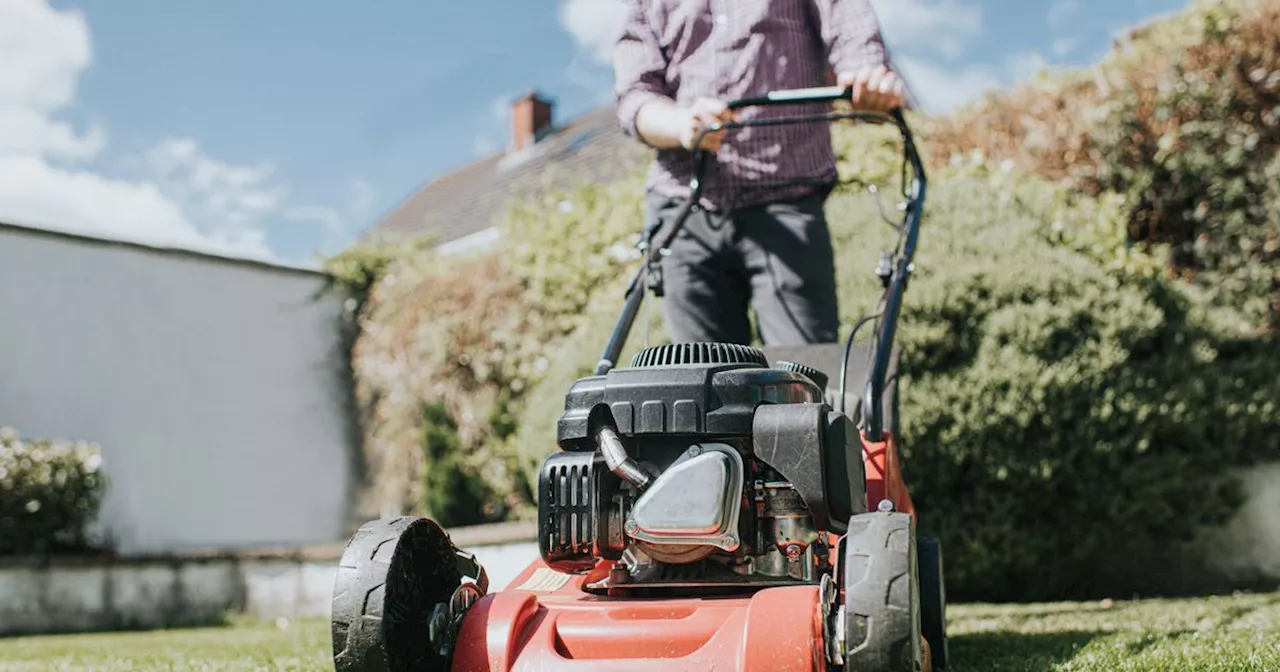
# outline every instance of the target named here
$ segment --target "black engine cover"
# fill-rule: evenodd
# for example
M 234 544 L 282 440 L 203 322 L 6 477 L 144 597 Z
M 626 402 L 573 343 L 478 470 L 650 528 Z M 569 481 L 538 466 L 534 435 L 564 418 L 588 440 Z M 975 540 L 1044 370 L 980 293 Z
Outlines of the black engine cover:
M 559 420 L 557 442 L 565 451 L 594 451 L 593 429 L 603 422 L 610 422 L 621 436 L 672 434 L 694 437 L 751 437 L 756 407 L 762 403 L 781 404 L 821 402 L 824 392 L 811 380 L 802 374 L 771 368 L 755 362 L 740 363 L 703 363 L 617 368 L 604 375 L 580 379 L 568 390 L 564 412 Z

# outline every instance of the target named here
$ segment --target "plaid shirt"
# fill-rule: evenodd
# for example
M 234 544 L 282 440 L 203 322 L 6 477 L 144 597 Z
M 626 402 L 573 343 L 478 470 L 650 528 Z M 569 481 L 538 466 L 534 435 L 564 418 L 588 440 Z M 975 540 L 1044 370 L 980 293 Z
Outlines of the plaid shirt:
M 642 105 L 660 97 L 688 106 L 700 97 L 728 100 L 759 95 L 775 90 L 829 85 L 830 68 L 837 72 L 854 71 L 865 65 L 888 65 L 888 56 L 869 0 L 631 0 L 630 14 L 614 51 L 616 109 L 622 129 L 637 138 L 635 118 Z M 714 210 L 728 210 L 801 195 L 813 190 L 812 186 L 779 186 L 773 183 L 806 180 L 832 182 L 837 178 L 829 124 L 812 123 L 732 130 L 708 167 L 703 182 L 703 207 Z M 692 170 L 691 152 L 682 149 L 658 150 L 647 181 L 649 189 L 666 196 L 687 197 Z M 741 119 L 820 112 L 827 108 L 822 105 L 782 105 L 741 110 Z

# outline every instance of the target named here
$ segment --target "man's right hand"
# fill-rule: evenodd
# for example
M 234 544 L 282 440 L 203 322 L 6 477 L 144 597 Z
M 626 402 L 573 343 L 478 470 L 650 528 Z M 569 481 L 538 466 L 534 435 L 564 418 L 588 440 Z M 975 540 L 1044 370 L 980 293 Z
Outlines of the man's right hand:
M 681 107 L 668 100 L 655 100 L 643 106 L 637 116 L 636 125 L 641 138 L 649 145 L 659 149 L 669 149 L 682 148 L 692 151 L 700 133 L 715 124 L 733 121 L 737 117 L 722 101 L 701 97 L 688 107 Z M 719 151 L 727 131 L 723 130 L 706 134 L 702 139 L 701 148 L 708 151 Z
M 718 123 L 725 123 L 733 121 L 735 116 L 723 101 L 700 97 L 691 107 L 682 110 L 686 116 L 679 137 L 681 146 L 688 150 L 692 151 L 700 133 Z M 706 134 L 702 139 L 701 147 L 708 151 L 717 152 L 723 143 L 726 131 L 722 129 L 715 132 Z

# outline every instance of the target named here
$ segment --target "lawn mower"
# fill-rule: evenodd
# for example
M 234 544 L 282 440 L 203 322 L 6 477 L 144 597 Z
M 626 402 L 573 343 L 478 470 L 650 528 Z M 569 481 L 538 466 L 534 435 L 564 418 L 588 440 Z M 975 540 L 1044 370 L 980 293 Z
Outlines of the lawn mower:
M 336 672 L 387 672 L 549 670 L 717 670 L 890 672 L 943 670 L 948 662 L 942 556 L 937 540 L 916 539 L 916 511 L 902 476 L 896 441 L 898 355 L 893 342 L 925 204 L 926 175 L 902 112 L 883 114 L 826 108 L 824 112 L 726 122 L 705 130 L 846 120 L 893 124 L 900 130 L 904 148 L 902 217 L 896 250 L 883 254 L 876 272 L 885 287 L 878 311 L 859 322 L 844 343 L 759 348 L 727 343 L 674 343 L 642 348 L 628 366 L 616 366 L 646 293 L 661 294 L 659 259 L 699 203 L 706 153 L 694 152 L 693 196 L 669 224 L 647 228 L 639 238 L 643 261 L 627 291 L 624 307 L 594 373 L 573 383 L 557 428 L 558 451 L 545 460 L 538 475 L 537 558 L 503 590 L 490 594 L 488 577 L 473 555 L 456 547 L 439 523 L 414 515 L 365 523 L 350 540 L 338 569 L 332 606 L 332 642 Z M 848 88 L 785 90 L 733 102 L 730 108 L 850 100 Z M 876 325 L 865 346 L 854 338 L 866 323 Z

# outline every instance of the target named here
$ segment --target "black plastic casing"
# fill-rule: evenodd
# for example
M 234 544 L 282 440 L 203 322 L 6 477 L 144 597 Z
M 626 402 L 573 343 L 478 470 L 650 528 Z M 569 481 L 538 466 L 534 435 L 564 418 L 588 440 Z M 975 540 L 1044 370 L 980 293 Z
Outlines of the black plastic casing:
M 558 427 L 558 444 L 564 452 L 549 458 L 539 482 L 540 495 L 557 488 L 566 467 L 577 466 L 570 473 L 590 472 L 586 493 L 596 489 L 588 483 L 615 475 L 601 469 L 594 436 L 600 426 L 608 425 L 629 442 L 633 458 L 667 461 L 698 440 L 715 440 L 735 445 L 792 484 L 806 504 L 819 530 L 844 531 L 850 516 L 866 510 L 865 481 L 858 430 L 849 418 L 825 405 L 821 389 L 805 374 L 749 363 L 728 364 L 681 364 L 614 369 L 606 375 L 581 378 L 570 388 Z M 587 500 L 569 503 L 552 495 L 545 506 L 540 500 L 540 536 L 547 545 L 543 558 L 566 568 L 577 563 L 580 571 L 586 564 L 591 543 L 600 537 L 600 530 L 577 529 L 578 544 L 566 543 L 565 536 L 576 536 L 556 525 L 564 513 L 598 516 Z
M 809 378 L 801 374 L 752 364 L 682 364 L 666 366 L 615 369 L 604 375 L 579 379 L 566 394 L 565 409 L 558 423 L 557 444 L 565 451 L 595 451 L 594 430 L 604 423 L 611 424 L 621 437 L 676 435 L 691 437 L 751 439 L 756 408 L 762 404 L 822 403 L 823 391 Z

